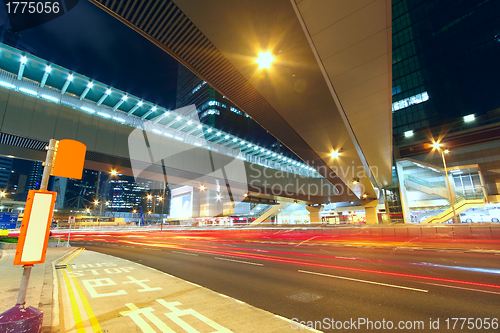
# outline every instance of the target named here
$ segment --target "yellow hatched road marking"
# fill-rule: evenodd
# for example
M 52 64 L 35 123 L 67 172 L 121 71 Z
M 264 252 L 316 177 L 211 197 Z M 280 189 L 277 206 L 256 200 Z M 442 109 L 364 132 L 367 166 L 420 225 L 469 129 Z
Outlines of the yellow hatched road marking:
M 92 326 L 93 331 L 96 333 L 101 333 L 102 330 L 98 321 L 81 287 L 76 278 L 77 277 L 72 276 L 72 279 L 87 315 Z M 84 333 L 85 331 L 80 313 L 72 287 L 69 278 L 64 270 L 63 273 L 69 293 L 76 324 L 77 326 L 77 333 L 83 332 Z M 71 261 L 85 249 L 81 248 L 68 258 L 60 264 L 67 264 Z M 67 267 L 68 272 L 71 273 L 71 269 Z M 81 326 L 82 332 L 79 327 L 79 322 Z

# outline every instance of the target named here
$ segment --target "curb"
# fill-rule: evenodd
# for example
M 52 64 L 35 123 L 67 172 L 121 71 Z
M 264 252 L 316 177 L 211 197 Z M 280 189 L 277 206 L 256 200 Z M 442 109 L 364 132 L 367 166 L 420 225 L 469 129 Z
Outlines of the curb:
M 51 269 L 52 277 L 52 304 L 51 319 L 50 324 L 42 326 L 42 333 L 53 333 L 60 332 L 60 322 L 59 318 L 60 314 L 59 315 L 60 310 L 59 306 L 59 286 L 56 269 L 55 268 L 56 263 L 60 262 L 71 255 L 80 248 L 77 247 L 60 257 L 52 261 L 52 271 Z M 46 277 L 48 269 L 46 269 Z

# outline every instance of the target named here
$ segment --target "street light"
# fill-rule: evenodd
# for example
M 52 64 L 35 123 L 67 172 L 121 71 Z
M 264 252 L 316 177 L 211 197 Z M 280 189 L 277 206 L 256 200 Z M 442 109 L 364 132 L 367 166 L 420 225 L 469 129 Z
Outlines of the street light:
M 261 52 L 259 55 L 258 59 L 255 60 L 255 62 L 259 64 L 259 68 L 269 68 L 274 59 L 274 58 L 271 53 L 272 52 Z
M 343 148 L 341 148 L 337 150 L 332 150 L 332 152 L 330 154 L 331 157 L 335 159 L 339 158 L 342 152 L 343 152 Z
M 436 150 L 440 152 L 442 159 L 444 167 L 447 186 L 449 194 L 449 201 L 451 208 L 452 206 L 453 214 L 453 223 L 457 223 L 457 216 L 456 212 L 452 198 L 453 198 L 451 188 L 450 182 L 448 176 L 447 167 L 445 158 L 445 154 L 447 154 L 450 152 L 449 149 L 442 149 L 442 144 L 438 141 L 434 141 L 430 146 L 433 148 L 432 151 Z
M 147 199 L 152 201 L 153 215 L 152 217 L 153 221 L 153 225 L 155 222 L 155 211 L 156 213 L 155 205 L 156 203 L 155 196 L 151 194 L 148 194 L 147 197 Z M 148 211 L 148 215 L 151 215 L 151 211 Z
M 102 204 L 100 204 L 99 200 L 96 199 L 94 202 L 95 207 L 96 211 L 96 215 L 97 215 L 96 221 L 98 224 L 98 228 L 100 228 L 100 221 L 99 219 L 102 214 Z
M 113 176 L 115 176 L 119 173 L 118 172 L 117 170 L 113 170 L 109 173 Z

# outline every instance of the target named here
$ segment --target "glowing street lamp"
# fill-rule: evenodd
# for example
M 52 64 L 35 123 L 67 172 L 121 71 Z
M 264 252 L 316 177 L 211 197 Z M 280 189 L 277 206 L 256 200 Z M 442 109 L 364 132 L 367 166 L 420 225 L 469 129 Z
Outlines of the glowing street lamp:
M 331 157 L 335 159 L 339 157 L 340 155 L 340 151 L 336 150 L 333 150 L 330 154 Z
M 440 142 L 433 142 L 431 146 L 433 147 L 433 150 L 439 150 L 441 146 Z
M 255 62 L 259 64 L 259 68 L 269 68 L 274 59 L 270 52 L 261 52 Z
M 99 201 L 97 200 L 96 201 L 95 199 L 94 204 L 96 207 L 99 203 Z
M 200 185 L 199 189 L 202 191 L 206 190 L 205 189 L 205 186 L 204 185 Z
M 113 176 L 115 176 L 119 173 L 118 172 L 117 170 L 113 170 L 109 173 Z

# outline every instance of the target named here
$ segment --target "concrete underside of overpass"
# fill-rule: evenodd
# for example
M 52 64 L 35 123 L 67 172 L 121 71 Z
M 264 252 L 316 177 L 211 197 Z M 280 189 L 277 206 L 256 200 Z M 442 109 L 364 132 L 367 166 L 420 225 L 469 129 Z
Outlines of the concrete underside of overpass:
M 346 193 L 345 201 L 366 195 L 365 204 L 376 199 L 376 188 L 381 188 L 392 183 L 392 123 L 391 100 L 392 73 L 391 58 L 391 17 L 389 0 L 332 1 L 298 0 L 263 0 L 241 1 L 218 0 L 208 1 L 178 0 L 157 2 L 137 1 L 132 5 L 127 1 L 90 0 L 95 4 L 135 30 L 174 57 L 224 95 L 310 165 L 319 166 L 323 177 Z M 275 61 L 270 70 L 258 70 L 255 59 L 260 51 L 272 51 Z M 345 172 L 347 167 L 364 171 L 352 177 L 350 172 Z M 339 159 L 330 158 L 332 150 L 342 151 Z M 353 178 L 360 180 L 354 185 Z

